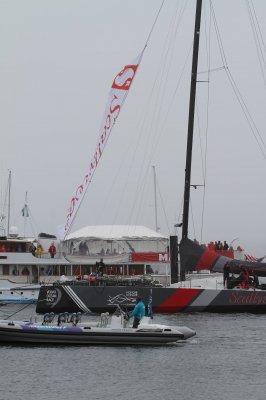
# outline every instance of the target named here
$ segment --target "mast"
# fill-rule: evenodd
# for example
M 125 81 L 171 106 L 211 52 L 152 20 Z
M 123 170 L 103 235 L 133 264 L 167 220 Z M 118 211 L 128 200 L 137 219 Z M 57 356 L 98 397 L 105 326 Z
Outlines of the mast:
M 11 195 L 11 171 L 9 171 L 8 184 L 8 210 L 7 227 L 7 237 L 9 236 L 10 224 L 10 211 Z
M 27 217 L 29 216 L 28 212 L 27 197 L 27 193 L 26 191 L 25 198 L 25 202 L 23 215 L 24 221 L 24 238 L 26 237 L 25 235 L 26 231 L 26 227 Z
M 153 170 L 154 184 L 154 192 L 155 208 L 155 227 L 157 233 L 159 230 L 158 224 L 157 211 L 157 198 L 156 181 L 156 175 L 155 166 L 152 166 Z
M 199 44 L 200 28 L 201 18 L 202 0 L 197 0 L 195 22 L 194 37 L 193 54 L 192 61 L 191 84 L 190 93 L 189 114 L 188 123 L 187 146 L 186 161 L 185 178 L 184 195 L 183 218 L 182 239 L 186 239 L 188 236 L 188 226 L 189 212 L 190 190 L 191 173 L 192 153 L 193 138 L 194 118 L 195 104 L 196 92 L 197 76 L 198 60 Z

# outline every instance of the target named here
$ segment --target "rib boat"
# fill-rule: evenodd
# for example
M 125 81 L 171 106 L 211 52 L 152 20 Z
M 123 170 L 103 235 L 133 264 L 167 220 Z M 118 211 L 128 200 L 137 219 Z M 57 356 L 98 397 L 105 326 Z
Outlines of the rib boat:
M 150 318 L 144 317 L 136 329 L 129 326 L 125 318 L 125 313 L 120 309 L 119 313 L 111 316 L 107 313 L 102 313 L 99 322 L 82 322 L 79 313 L 69 314 L 68 313 L 60 314 L 55 322 L 55 313 L 45 314 L 42 323 L 34 322 L 12 321 L 4 320 L 0 321 L 0 343 L 26 344 L 85 345 L 161 345 L 183 341 L 195 336 L 196 332 L 185 326 L 171 326 L 152 323 Z

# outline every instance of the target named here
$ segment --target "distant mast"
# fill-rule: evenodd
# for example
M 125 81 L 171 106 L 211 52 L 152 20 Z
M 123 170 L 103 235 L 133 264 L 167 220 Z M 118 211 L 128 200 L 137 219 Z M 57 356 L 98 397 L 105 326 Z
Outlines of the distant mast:
M 7 237 L 9 236 L 10 226 L 10 211 L 11 195 L 11 171 L 9 171 L 8 184 L 8 210 L 7 227 Z
M 191 82 L 190 95 L 189 114 L 188 123 L 187 146 L 186 161 L 185 178 L 184 195 L 183 216 L 182 239 L 186 239 L 188 236 L 189 205 L 190 197 L 191 168 L 192 160 L 193 133 L 194 123 L 195 102 L 196 94 L 197 75 L 198 61 L 199 44 L 200 28 L 201 20 L 202 0 L 197 0 L 195 21 L 194 38 L 193 52 L 192 63 Z
M 27 193 L 26 191 L 25 198 L 24 213 L 23 212 L 24 224 L 24 239 L 26 236 L 26 229 L 27 217 L 29 217 L 28 207 L 27 202 Z

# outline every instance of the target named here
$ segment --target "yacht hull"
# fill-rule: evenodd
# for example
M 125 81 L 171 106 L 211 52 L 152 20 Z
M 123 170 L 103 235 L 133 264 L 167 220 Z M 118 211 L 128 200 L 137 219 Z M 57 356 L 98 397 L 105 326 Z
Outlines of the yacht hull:
M 165 313 L 217 312 L 224 313 L 237 312 L 266 313 L 266 291 L 262 290 L 223 289 L 219 290 L 213 289 L 189 288 L 160 288 L 156 287 L 152 289 L 152 304 L 154 313 L 164 314 Z M 118 305 L 128 309 L 133 307 L 137 296 L 141 297 L 146 305 L 149 303 L 149 299 L 151 288 L 147 287 L 125 287 L 119 286 L 111 287 L 105 286 L 63 285 L 64 284 L 55 287 L 41 286 L 36 308 L 37 313 L 56 312 L 75 312 L 79 311 L 84 312 L 113 312 Z

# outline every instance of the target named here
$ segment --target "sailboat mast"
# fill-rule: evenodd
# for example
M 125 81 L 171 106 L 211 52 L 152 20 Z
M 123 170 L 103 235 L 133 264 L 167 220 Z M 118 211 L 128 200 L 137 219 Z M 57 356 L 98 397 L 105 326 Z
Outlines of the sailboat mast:
M 189 212 L 190 190 L 191 172 L 192 154 L 193 136 L 194 120 L 195 104 L 196 92 L 197 76 L 198 60 L 199 44 L 200 28 L 201 20 L 202 0 L 197 0 L 195 21 L 194 38 L 192 65 L 191 80 L 190 95 L 189 114 L 188 123 L 187 146 L 186 161 L 185 178 L 184 195 L 183 216 L 182 239 L 186 239 L 188 236 L 188 226 Z
M 10 211 L 11 195 L 11 171 L 9 171 L 8 186 L 8 208 L 7 225 L 7 237 L 9 236 L 10 226 Z
M 28 211 L 27 198 L 27 193 L 26 191 L 25 198 L 24 212 L 23 216 L 24 218 L 24 239 L 26 236 L 25 237 L 26 232 L 26 223 L 28 215 Z

